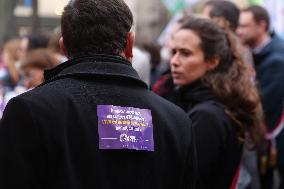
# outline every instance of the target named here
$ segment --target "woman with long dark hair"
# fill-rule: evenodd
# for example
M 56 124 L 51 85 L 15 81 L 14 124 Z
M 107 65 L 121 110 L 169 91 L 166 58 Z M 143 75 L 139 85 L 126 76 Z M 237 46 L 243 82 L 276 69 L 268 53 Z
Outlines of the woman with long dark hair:
M 171 61 L 171 69 L 174 83 L 178 88 L 178 97 L 176 103 L 187 112 L 193 123 L 196 142 L 197 160 L 197 188 L 210 188 L 227 189 L 235 186 L 244 141 L 248 137 L 258 147 L 260 147 L 264 133 L 260 126 L 262 122 L 262 112 L 259 95 L 252 81 L 246 65 L 242 61 L 233 40 L 231 40 L 229 34 L 207 19 L 196 18 L 192 18 L 184 23 L 174 36 L 174 46 Z

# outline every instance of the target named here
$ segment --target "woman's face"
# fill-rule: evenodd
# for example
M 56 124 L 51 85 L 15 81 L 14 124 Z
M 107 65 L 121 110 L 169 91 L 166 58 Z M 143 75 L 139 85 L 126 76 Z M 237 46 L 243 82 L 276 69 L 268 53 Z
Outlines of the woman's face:
M 198 35 L 195 34 L 192 30 L 186 29 L 181 29 L 175 34 L 173 38 L 174 42 L 174 47 L 172 53 L 172 57 L 170 62 L 171 64 L 171 70 L 173 78 L 174 84 L 182 86 L 190 84 L 199 79 L 207 72 L 208 67 L 207 63 L 204 59 L 204 55 L 201 46 L 201 40 Z
M 23 38 L 22 40 L 21 38 L 20 45 L 18 51 L 18 58 L 22 61 L 26 56 L 28 45 L 29 41 L 28 38 Z
M 2 56 L 3 54 L 3 62 L 7 67 L 9 60 L 9 54 L 8 50 L 4 48 L 3 52 Z

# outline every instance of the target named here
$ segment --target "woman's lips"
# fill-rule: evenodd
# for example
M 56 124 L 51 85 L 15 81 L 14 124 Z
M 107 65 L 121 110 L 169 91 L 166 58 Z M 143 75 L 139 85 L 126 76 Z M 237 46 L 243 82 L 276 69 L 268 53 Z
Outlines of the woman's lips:
M 172 72 L 172 76 L 173 78 L 177 78 L 180 77 L 181 73 L 179 72 Z

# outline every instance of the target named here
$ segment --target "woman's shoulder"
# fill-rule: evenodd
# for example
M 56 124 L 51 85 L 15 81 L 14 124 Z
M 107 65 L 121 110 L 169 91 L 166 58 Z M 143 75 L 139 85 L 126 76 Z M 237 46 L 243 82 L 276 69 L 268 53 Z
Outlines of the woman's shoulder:
M 234 129 L 234 123 L 227 113 L 225 112 L 225 108 L 223 105 L 216 101 L 205 101 L 194 106 L 188 113 L 189 117 L 192 119 L 193 125 L 196 125 L 197 127 L 204 128 L 206 127 L 209 130 L 216 130 L 211 132 L 218 132 L 227 133 L 227 132 L 231 133 Z
M 222 149 L 225 150 L 227 145 L 235 143 L 236 135 L 237 134 L 236 130 L 236 126 L 232 119 L 226 114 L 225 109 L 222 105 L 215 101 L 208 101 L 196 105 L 187 113 L 192 121 L 192 123 L 196 137 L 194 138 L 200 138 L 199 142 L 204 143 L 204 138 L 206 138 L 206 141 L 210 141 L 210 144 L 206 143 L 206 145 L 212 146 L 214 144 L 218 146 Z
M 211 116 L 214 117 L 225 116 L 225 110 L 224 106 L 220 103 L 214 100 L 209 100 L 197 104 L 192 107 L 188 112 L 189 115 L 195 114 L 197 113 L 203 115 Z

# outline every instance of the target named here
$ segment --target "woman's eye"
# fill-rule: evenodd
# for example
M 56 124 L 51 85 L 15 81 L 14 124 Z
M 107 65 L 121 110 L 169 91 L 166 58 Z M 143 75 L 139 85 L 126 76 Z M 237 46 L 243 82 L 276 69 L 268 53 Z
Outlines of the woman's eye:
M 175 55 L 177 51 L 175 50 L 177 49 L 172 49 L 171 54 L 174 55 Z
M 190 52 L 186 51 L 182 51 L 179 53 L 183 56 L 189 56 L 190 54 Z

